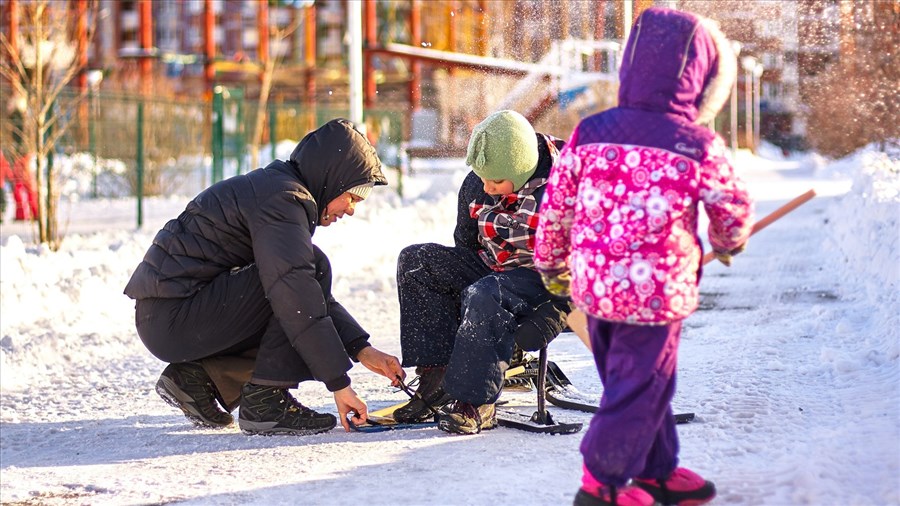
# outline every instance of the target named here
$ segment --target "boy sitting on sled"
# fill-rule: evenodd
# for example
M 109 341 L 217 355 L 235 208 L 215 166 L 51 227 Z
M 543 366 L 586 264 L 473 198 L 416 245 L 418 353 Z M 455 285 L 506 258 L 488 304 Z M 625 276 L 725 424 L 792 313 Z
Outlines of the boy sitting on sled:
M 432 409 L 442 408 L 438 428 L 450 433 L 471 434 L 496 427 L 494 404 L 499 396 L 516 344 L 528 351 L 539 350 L 563 330 L 569 303 L 553 301 L 533 266 L 534 235 L 538 219 L 538 210 L 549 173 L 562 145 L 560 140 L 535 132 L 529 122 L 517 112 L 507 110 L 494 113 L 476 126 L 469 142 L 466 163 L 473 168 L 459 191 L 460 211 L 452 247 L 432 243 L 412 245 L 404 249 L 399 256 L 397 277 L 401 317 L 401 345 L 404 367 L 416 367 L 420 382 L 414 399 L 393 413 L 398 422 L 423 421 L 432 417 Z

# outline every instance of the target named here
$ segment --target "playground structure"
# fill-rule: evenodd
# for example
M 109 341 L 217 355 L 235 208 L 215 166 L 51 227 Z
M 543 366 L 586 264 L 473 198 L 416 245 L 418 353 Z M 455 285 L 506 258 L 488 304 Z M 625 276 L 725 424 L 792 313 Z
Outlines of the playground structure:
M 399 58 L 450 71 L 467 70 L 489 76 L 496 75 L 513 77 L 514 84 L 491 109 L 481 115 L 486 115 L 494 110 L 511 109 L 519 111 L 533 124 L 540 129 L 540 122 L 555 106 L 561 110 L 571 109 L 574 122 L 586 113 L 612 105 L 618 74 L 620 45 L 617 41 L 568 39 L 553 41 L 547 53 L 536 63 L 421 48 L 403 44 L 392 43 L 366 49 L 365 54 Z M 426 158 L 464 155 L 465 144 L 448 143 L 439 139 L 434 125 L 422 126 L 417 124 L 429 115 L 421 109 L 412 113 L 410 139 L 402 147 L 409 158 Z
M 377 36 L 383 22 L 376 14 L 376 1 L 367 0 L 356 8 L 362 11 L 361 35 L 350 34 L 350 41 L 361 40 L 364 65 L 361 79 L 364 104 L 369 107 L 376 103 L 375 60 L 402 60 L 409 71 L 407 93 L 409 128 L 402 143 L 402 150 L 410 157 L 458 156 L 463 151 L 471 128 L 485 116 L 496 110 L 513 109 L 521 113 L 541 131 L 564 137 L 581 116 L 614 105 L 620 47 L 619 40 L 605 40 L 604 35 L 610 32 L 623 39 L 634 15 L 633 2 L 598 2 L 577 16 L 568 12 L 574 5 L 564 1 L 552 6 L 514 2 L 497 4 L 483 1 L 472 2 L 467 12 L 463 2 L 442 2 L 449 6 L 445 34 L 424 39 L 423 32 L 429 23 L 425 18 L 425 3 L 410 1 L 407 16 L 409 31 L 408 44 Z M 427 74 L 431 87 L 443 91 L 443 95 L 423 106 L 422 89 Z M 540 25 L 548 20 L 557 20 L 557 30 L 527 30 L 529 15 Z M 491 26 L 503 33 L 502 40 L 522 48 L 496 48 Z M 354 77 L 352 64 L 350 70 L 351 115 L 353 110 Z M 576 17 L 582 26 L 575 35 Z M 353 9 L 348 6 L 348 18 L 354 18 Z M 491 56 L 499 53 L 517 58 Z M 472 21 L 466 26 L 466 11 Z M 524 8 L 529 6 L 536 10 L 529 13 Z M 438 40 L 436 49 L 431 40 Z

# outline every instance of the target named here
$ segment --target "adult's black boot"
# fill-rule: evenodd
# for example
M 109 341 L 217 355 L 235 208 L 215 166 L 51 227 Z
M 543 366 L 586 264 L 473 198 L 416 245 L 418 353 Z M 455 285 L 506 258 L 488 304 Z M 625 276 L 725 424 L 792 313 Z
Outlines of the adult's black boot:
M 441 386 L 445 371 L 445 367 L 433 367 L 429 368 L 418 368 L 419 377 L 410 383 L 411 385 L 418 381 L 418 386 L 415 391 L 413 398 L 406 404 L 397 409 L 393 413 L 394 420 L 403 423 L 419 423 L 434 420 L 436 412 L 447 403 L 450 399 Z
M 243 433 L 250 435 L 310 435 L 329 431 L 336 426 L 337 420 L 333 414 L 319 413 L 303 405 L 290 394 L 288 388 L 258 385 L 248 383 L 243 386 L 238 419 L 239 426 Z
M 191 362 L 169 364 L 162 373 L 156 385 L 156 390 L 162 399 L 170 405 L 181 410 L 188 419 L 196 426 L 201 427 L 219 428 L 228 426 L 233 423 L 233 416 L 220 408 L 220 404 L 224 405 L 218 391 L 210 378 L 201 365 Z

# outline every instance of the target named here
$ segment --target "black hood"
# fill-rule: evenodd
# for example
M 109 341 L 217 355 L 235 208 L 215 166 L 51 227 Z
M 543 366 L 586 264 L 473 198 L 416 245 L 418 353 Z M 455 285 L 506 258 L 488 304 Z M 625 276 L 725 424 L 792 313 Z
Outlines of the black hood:
M 374 148 L 362 134 L 355 129 L 352 123 L 344 119 L 334 119 L 306 135 L 297 145 L 288 160 L 295 166 L 304 185 L 313 196 L 320 213 L 329 202 L 351 188 L 368 183 L 376 185 L 387 185 L 387 181 L 381 171 L 381 163 Z

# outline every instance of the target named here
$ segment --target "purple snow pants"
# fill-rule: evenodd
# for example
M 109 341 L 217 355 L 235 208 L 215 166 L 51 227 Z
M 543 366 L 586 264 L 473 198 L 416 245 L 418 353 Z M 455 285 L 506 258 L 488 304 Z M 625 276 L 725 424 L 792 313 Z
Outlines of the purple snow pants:
M 604 389 L 600 404 L 582 441 L 580 448 L 586 467 L 597 480 L 605 484 L 623 487 L 630 478 L 665 478 L 676 468 L 679 448 L 673 411 L 670 404 L 675 392 L 677 356 L 682 321 L 658 326 L 642 326 L 611 322 L 588 317 L 588 328 L 595 361 Z

